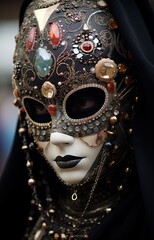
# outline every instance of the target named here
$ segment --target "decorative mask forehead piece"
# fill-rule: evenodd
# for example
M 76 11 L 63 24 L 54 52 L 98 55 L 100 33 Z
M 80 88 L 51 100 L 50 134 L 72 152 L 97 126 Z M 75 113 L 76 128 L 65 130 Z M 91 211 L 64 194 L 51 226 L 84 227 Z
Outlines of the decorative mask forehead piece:
M 17 39 L 17 43 L 14 58 L 14 68 L 13 85 L 15 89 L 16 95 L 25 108 L 30 132 L 38 139 L 44 141 L 48 139 L 51 131 L 58 131 L 73 135 L 82 137 L 100 132 L 103 129 L 107 129 L 111 121 L 111 117 L 114 118 L 115 112 L 119 112 L 119 108 L 118 89 L 127 89 L 125 78 L 128 79 L 131 72 L 127 65 L 129 53 L 125 48 L 118 32 L 118 27 L 113 18 L 109 10 L 105 1 L 83 1 L 79 0 L 73 1 L 62 0 L 61 2 L 55 1 L 33 1 L 27 11 Z
M 56 9 L 58 8 L 59 4 L 60 3 L 56 4 L 52 6 L 42 9 L 40 9 L 34 10 L 34 13 L 38 23 L 39 30 L 42 34 L 43 33 L 45 26 L 49 18 Z

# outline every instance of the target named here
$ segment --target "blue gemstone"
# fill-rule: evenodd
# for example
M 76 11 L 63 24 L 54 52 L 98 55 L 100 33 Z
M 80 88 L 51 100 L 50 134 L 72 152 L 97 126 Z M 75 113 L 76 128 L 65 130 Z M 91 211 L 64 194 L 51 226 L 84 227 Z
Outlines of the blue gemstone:
M 50 53 L 44 48 L 43 47 L 39 47 L 36 51 L 35 60 L 34 66 L 38 76 L 43 77 L 45 77 L 50 74 L 51 70 L 51 65 L 53 64 L 53 60 Z

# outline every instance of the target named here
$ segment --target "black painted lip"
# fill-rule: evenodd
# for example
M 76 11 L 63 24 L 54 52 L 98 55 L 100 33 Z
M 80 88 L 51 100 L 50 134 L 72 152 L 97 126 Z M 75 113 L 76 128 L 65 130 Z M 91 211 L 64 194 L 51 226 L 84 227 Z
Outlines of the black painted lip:
M 71 168 L 75 167 L 81 160 L 82 158 L 83 160 L 83 157 L 79 157 L 70 155 L 65 155 L 64 157 L 58 156 L 56 157 L 55 162 L 57 163 L 58 167 L 63 168 L 61 169 Z

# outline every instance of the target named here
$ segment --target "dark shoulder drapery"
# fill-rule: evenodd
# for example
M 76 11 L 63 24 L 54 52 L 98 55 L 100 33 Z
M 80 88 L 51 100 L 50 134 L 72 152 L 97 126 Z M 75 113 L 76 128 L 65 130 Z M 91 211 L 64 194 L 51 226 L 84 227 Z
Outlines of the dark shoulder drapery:
M 135 1 L 131 0 L 108 0 L 113 13 L 118 23 L 124 37 L 133 55 L 140 77 L 141 84 L 142 88 L 142 92 L 143 96 L 138 106 L 134 123 L 134 131 L 133 138 L 135 149 L 136 161 L 141 189 L 142 194 L 145 207 L 146 211 L 146 215 L 150 231 L 151 231 L 151 239 L 154 239 L 153 221 L 154 215 L 154 150 L 154 143 L 153 139 L 154 133 L 154 107 L 153 103 L 154 75 L 154 33 L 153 28 L 154 18 L 154 14 L 147 0 L 140 0 Z

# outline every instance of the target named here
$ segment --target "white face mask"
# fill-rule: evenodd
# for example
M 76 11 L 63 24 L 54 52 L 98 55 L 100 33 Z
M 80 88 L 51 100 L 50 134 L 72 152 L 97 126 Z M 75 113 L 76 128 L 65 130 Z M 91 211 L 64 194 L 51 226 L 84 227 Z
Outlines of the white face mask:
M 88 140 L 86 138 L 86 142 L 83 141 L 84 139 L 73 137 L 62 133 L 56 132 L 53 133 L 51 133 L 50 140 L 49 142 L 38 142 L 38 145 L 43 148 L 43 152 L 45 157 L 49 162 L 61 180 L 65 182 L 65 184 L 77 184 L 81 182 L 85 177 L 86 176 L 93 165 L 103 145 L 103 143 L 102 143 L 98 146 L 95 147 L 88 145 L 91 144 L 92 146 L 96 135 L 88 136 Z M 103 136 L 105 140 L 105 132 Z M 89 143 L 89 144 L 87 144 L 87 140 Z

